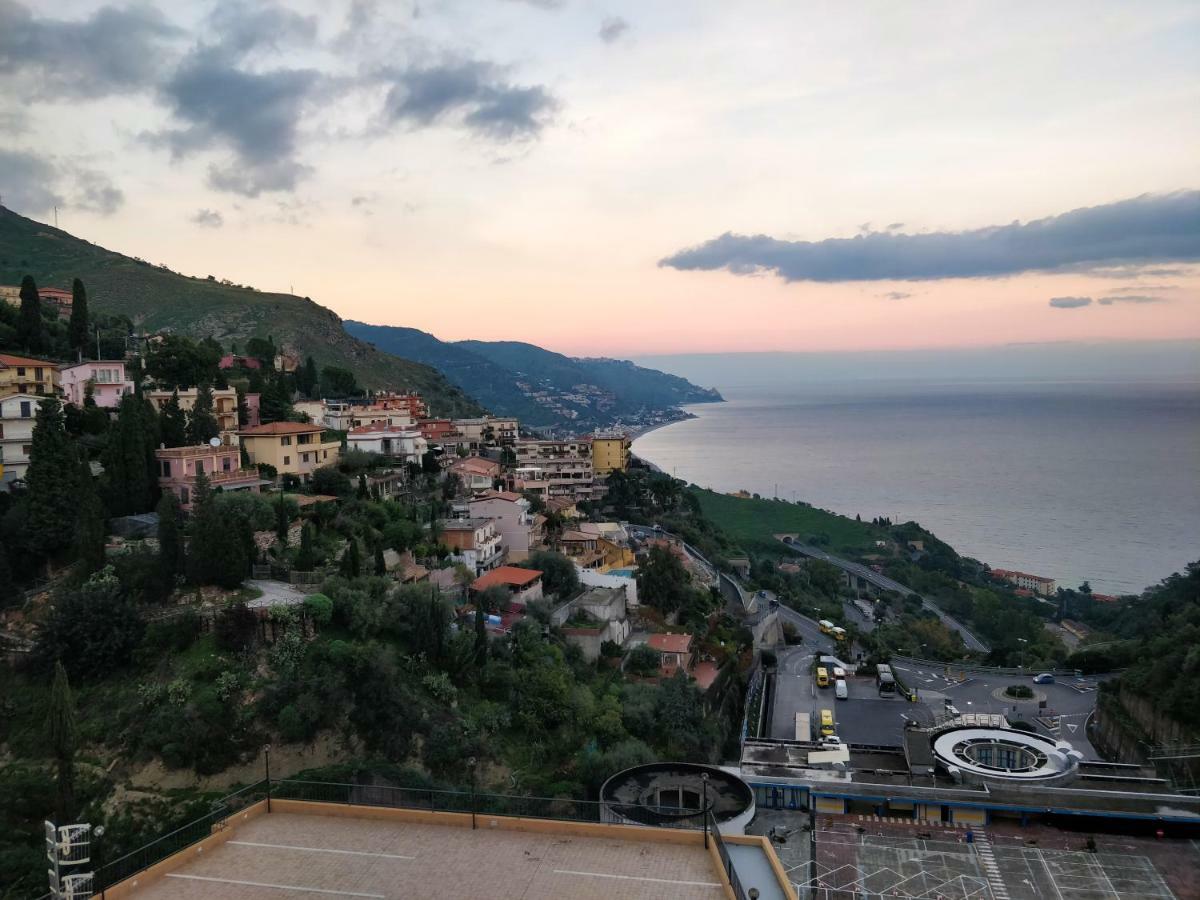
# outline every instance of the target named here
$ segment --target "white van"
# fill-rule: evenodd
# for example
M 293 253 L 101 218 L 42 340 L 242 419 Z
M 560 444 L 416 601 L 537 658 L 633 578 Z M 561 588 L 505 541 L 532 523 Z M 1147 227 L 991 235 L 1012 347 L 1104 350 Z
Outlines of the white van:
M 844 679 L 835 680 L 835 698 L 839 700 L 844 700 L 848 699 L 848 690 L 846 682 Z
M 840 666 L 834 666 L 832 670 L 832 675 L 835 680 L 844 680 L 846 676 L 845 669 Z

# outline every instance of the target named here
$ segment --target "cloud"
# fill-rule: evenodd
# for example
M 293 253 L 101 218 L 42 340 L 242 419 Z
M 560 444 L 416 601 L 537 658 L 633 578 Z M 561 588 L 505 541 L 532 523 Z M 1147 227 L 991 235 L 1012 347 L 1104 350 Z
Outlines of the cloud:
M 521 3 L 538 8 L 546 10 L 554 10 L 561 9 L 565 4 L 565 0 L 510 0 L 510 2 L 516 2 Z
M 881 280 L 925 280 L 1006 276 L 1030 271 L 1083 270 L 1117 266 L 1137 267 L 1155 263 L 1200 261 L 1200 191 L 1182 191 L 1164 195 L 1146 195 L 1102 206 L 1083 208 L 1023 224 L 1019 222 L 967 231 L 909 234 L 872 232 L 851 238 L 831 238 L 816 242 L 779 240 L 766 235 L 741 235 L 728 233 L 660 260 L 658 265 L 683 270 L 725 270 L 741 275 L 771 271 L 787 281 L 843 282 Z
M 466 61 L 428 67 L 415 67 L 387 72 L 384 77 L 391 83 L 384 102 L 384 118 L 389 123 L 424 128 L 459 115 L 463 125 L 480 135 L 501 141 L 537 138 L 560 105 L 542 86 L 524 87 L 507 83 L 499 66 L 483 61 Z
M 92 98 L 141 90 L 154 84 L 173 57 L 172 42 L 184 34 L 153 6 L 142 4 L 119 8 L 104 5 L 88 18 L 77 21 L 35 17 L 28 7 L 12 0 L 0 0 L 0 75 L 14 82 L 25 99 Z
M 1089 297 L 1075 297 L 1065 296 L 1059 297 L 1051 298 L 1048 305 L 1053 308 L 1064 309 L 1072 309 L 1085 307 L 1090 305 L 1094 301 Z
M 197 210 L 188 220 L 201 227 L 212 228 L 221 228 L 224 223 L 223 215 L 219 211 L 206 208 L 202 208 Z
M 114 214 L 124 203 L 124 193 L 116 187 L 105 173 L 90 169 L 76 169 L 72 172 L 75 182 L 75 190 L 71 198 L 71 205 L 106 216 Z
M 50 211 L 54 206 L 65 202 L 61 194 L 57 193 L 58 170 L 43 157 L 30 153 L 0 149 L 0 197 L 6 207 L 24 213 L 35 215 Z
M 311 43 L 317 37 L 317 20 L 315 16 L 303 16 L 274 3 L 249 0 L 221 0 L 208 17 L 208 25 L 219 38 L 218 47 L 232 58 L 239 58 L 253 50 L 263 48 L 278 49 L 290 45 Z
M 907 299 L 913 296 L 912 293 L 897 291 L 887 292 L 881 296 L 886 299 L 895 301 Z
M 631 26 L 625 19 L 617 16 L 605 17 L 601 24 L 598 34 L 602 41 L 609 44 L 615 43 L 625 35 L 629 30 Z
M 1115 303 L 1138 304 L 1149 304 L 1166 302 L 1165 298 L 1149 295 L 1116 295 L 1099 299 L 1098 302 L 1102 305 L 1111 305 Z

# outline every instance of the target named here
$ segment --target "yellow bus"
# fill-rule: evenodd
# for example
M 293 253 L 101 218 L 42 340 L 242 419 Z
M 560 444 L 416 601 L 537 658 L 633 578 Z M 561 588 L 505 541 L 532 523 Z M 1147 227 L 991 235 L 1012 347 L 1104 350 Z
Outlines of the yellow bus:
M 820 712 L 820 732 L 823 737 L 833 735 L 835 731 L 833 713 L 831 709 L 822 709 Z
M 834 623 L 828 620 L 821 620 L 818 622 L 820 630 L 823 634 L 831 634 L 835 628 Z
M 817 683 L 818 687 L 825 688 L 829 687 L 830 681 L 827 669 L 823 667 L 819 667 L 817 670 Z
M 845 629 L 839 626 L 832 627 L 832 633 L 838 643 L 845 642 L 847 638 L 847 633 Z

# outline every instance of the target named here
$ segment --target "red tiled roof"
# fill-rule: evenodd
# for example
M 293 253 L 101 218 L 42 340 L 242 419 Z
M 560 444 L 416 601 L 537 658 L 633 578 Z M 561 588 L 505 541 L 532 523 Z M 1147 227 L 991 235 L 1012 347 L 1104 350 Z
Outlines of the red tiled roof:
M 541 571 L 512 566 L 501 566 L 482 575 L 472 583 L 471 588 L 477 591 L 482 591 L 497 585 L 519 588 L 524 588 L 542 576 Z
M 476 499 L 479 500 L 488 500 L 497 499 L 511 502 L 515 502 L 522 499 L 522 495 L 512 492 L 491 490 L 482 492 Z
M 319 432 L 324 430 L 323 425 L 291 422 L 276 422 L 242 429 L 237 432 L 242 436 L 259 436 L 284 435 Z
M 661 652 L 680 653 L 685 653 L 689 651 L 693 636 L 689 634 L 653 634 L 646 643 L 652 648 Z
M 28 366 L 57 368 L 56 364 L 45 360 L 38 359 L 6 354 L 0 354 L 0 365 L 11 366 Z

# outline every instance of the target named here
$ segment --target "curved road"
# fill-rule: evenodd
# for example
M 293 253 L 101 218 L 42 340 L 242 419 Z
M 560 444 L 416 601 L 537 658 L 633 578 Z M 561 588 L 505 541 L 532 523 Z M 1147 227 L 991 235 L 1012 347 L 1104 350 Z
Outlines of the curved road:
M 959 633 L 968 649 L 985 653 L 990 651 L 990 647 L 955 619 L 942 611 L 935 605 L 911 589 L 875 571 L 867 566 L 835 556 L 815 547 L 794 542 L 787 542 L 780 538 L 782 544 L 797 554 L 826 562 L 883 590 L 897 592 L 902 596 L 913 595 L 919 596 L 924 607 L 938 616 L 945 626 Z

